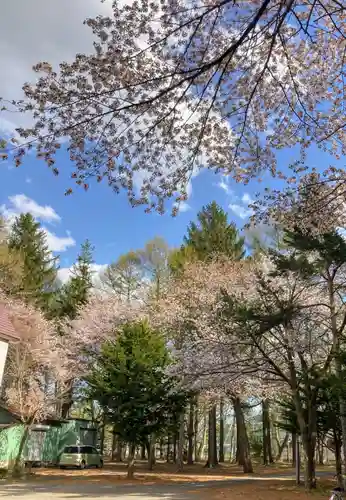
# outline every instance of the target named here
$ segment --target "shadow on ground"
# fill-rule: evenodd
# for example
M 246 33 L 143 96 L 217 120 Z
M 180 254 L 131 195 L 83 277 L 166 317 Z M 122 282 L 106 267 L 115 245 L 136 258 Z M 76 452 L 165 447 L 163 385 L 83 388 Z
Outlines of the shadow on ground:
M 118 485 L 115 483 L 107 483 L 100 481 L 85 481 L 68 481 L 70 482 L 51 481 L 36 483 L 9 483 L 0 485 L 0 498 L 15 498 L 33 500 L 53 500 L 57 499 L 61 500 L 86 498 L 93 499 L 103 498 L 104 500 L 111 499 L 120 499 L 118 500 L 140 498 L 143 500 L 154 500 L 164 498 L 174 500 L 186 500 L 194 497 L 200 488 L 206 487 L 206 485 L 190 484 L 166 484 L 146 485 L 140 484 Z

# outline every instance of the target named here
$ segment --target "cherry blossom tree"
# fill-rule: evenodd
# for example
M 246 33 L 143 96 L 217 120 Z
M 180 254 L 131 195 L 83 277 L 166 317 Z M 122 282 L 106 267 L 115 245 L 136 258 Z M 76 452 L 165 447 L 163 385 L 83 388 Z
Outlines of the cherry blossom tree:
M 49 62 L 40 62 L 33 69 L 41 75 L 35 84 L 24 83 L 25 99 L 19 102 L 4 103 L 4 107 L 28 113 L 33 117 L 32 127 L 18 129 L 20 138 L 2 145 L 4 158 L 13 153 L 17 166 L 29 148 L 36 147 L 38 157 L 46 161 L 56 175 L 59 171 L 55 156 L 67 138 L 70 157 L 75 164 L 72 177 L 87 190 L 90 178 L 105 179 L 116 193 L 125 188 L 132 204 L 142 203 L 162 211 L 165 197 L 176 196 L 177 205 L 187 197 L 190 179 L 202 167 L 209 167 L 245 182 L 263 170 L 278 175 L 275 150 L 298 145 L 301 149 L 301 163 L 292 168 L 298 172 L 304 163 L 306 149 L 314 142 L 337 157 L 345 152 L 344 84 L 345 6 L 340 0 L 239 0 L 215 0 L 205 3 L 195 0 L 191 2 L 165 0 L 122 2 L 114 0 L 109 14 L 84 21 L 95 34 L 94 54 L 77 54 L 74 61 L 61 63 L 59 68 L 52 68 Z M 139 183 L 143 185 L 139 196 L 134 186 Z
M 20 443 L 14 466 L 16 473 L 20 468 L 23 451 L 32 426 L 36 422 L 41 421 L 45 418 L 55 416 L 59 405 L 63 399 L 64 395 L 59 389 L 63 387 L 64 382 L 71 376 L 68 366 L 65 362 L 65 355 L 58 343 L 53 325 L 45 319 L 41 311 L 29 305 L 16 300 L 10 300 L 1 295 L 0 300 L 5 305 L 12 323 L 20 338 L 18 342 L 10 345 L 7 359 L 3 384 L 3 392 L 5 401 L 11 410 L 19 416 L 24 425 L 24 431 Z
M 246 346 L 240 357 L 235 354 L 243 349 L 237 344 L 235 335 L 232 340 L 224 334 L 224 329 L 219 327 L 215 317 L 220 290 L 230 282 L 235 275 L 244 276 L 244 281 L 239 280 L 238 287 L 242 290 L 246 289 L 248 275 L 244 271 L 251 263 L 227 261 L 222 259 L 208 264 L 200 262 L 187 264 L 184 272 L 175 277 L 166 295 L 152 315 L 151 320 L 167 333 L 173 344 L 173 354 L 175 359 L 174 372 L 179 374 L 184 384 L 206 397 L 210 403 L 209 420 L 213 420 L 212 413 L 220 396 L 224 396 L 232 400 L 237 418 L 239 444 L 244 472 L 253 472 L 249 451 L 249 446 L 242 406 L 243 399 L 262 390 L 262 385 L 258 383 L 258 377 L 254 377 L 254 370 L 251 366 L 251 354 Z M 249 370 L 244 369 L 247 358 Z M 209 432 L 209 442 L 213 441 L 213 437 Z M 213 452 L 208 456 L 213 463 Z M 211 425 L 210 431 L 214 432 Z
M 71 371 L 76 379 L 80 378 L 87 373 L 92 361 L 92 355 L 98 353 L 101 345 L 107 340 L 114 339 L 114 335 L 127 323 L 138 320 L 139 321 L 146 318 L 146 312 L 142 310 L 138 303 L 132 304 L 120 300 L 114 295 L 96 293 L 91 295 L 87 304 L 81 307 L 76 318 L 72 321 L 66 321 L 62 326 L 63 335 L 59 339 L 60 346 L 66 354 Z
M 325 302 L 324 291 L 315 275 L 311 278 L 304 267 L 294 266 L 287 254 L 288 262 L 293 266 L 284 268 L 282 260 L 272 258 L 234 263 L 226 261 L 216 261 L 205 264 L 200 263 L 189 265 L 185 270 L 181 286 L 176 282 L 160 314 L 156 319 L 166 325 L 167 331 L 184 336 L 181 344 L 175 344 L 176 368 L 188 384 L 195 384 L 200 390 L 226 393 L 236 403 L 241 395 L 267 397 L 279 391 L 290 394 L 293 398 L 308 463 L 306 481 L 308 488 L 315 484 L 314 457 L 316 434 L 315 402 L 323 377 L 330 371 L 334 353 L 333 333 L 330 324 L 330 307 Z M 309 411 L 307 416 L 302 406 L 301 391 L 308 395 Z

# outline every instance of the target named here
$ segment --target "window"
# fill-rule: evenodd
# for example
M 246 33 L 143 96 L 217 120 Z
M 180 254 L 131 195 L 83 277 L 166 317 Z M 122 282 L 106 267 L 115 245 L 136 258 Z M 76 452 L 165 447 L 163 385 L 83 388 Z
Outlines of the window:
M 80 447 L 76 446 L 67 446 L 69 447 L 65 447 L 64 452 L 65 453 L 72 454 L 76 454 L 80 453 Z
M 83 446 L 81 447 L 80 448 L 80 453 L 89 454 L 93 454 L 93 448 L 90 446 Z

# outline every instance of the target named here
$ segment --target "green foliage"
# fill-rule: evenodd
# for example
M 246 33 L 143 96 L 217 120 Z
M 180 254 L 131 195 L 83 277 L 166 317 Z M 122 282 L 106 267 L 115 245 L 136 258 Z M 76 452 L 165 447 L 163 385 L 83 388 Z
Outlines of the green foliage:
M 51 287 L 54 283 L 57 273 L 57 269 L 56 264 L 57 258 L 52 256 L 47 244 L 46 234 L 41 228 L 39 223 L 37 223 L 30 213 L 19 215 L 15 220 L 11 228 L 8 240 L 8 247 L 14 254 L 19 252 L 21 256 L 23 267 L 21 276 L 20 291 L 26 300 L 34 302 L 44 308 L 48 302 L 51 291 Z
M 214 201 L 203 208 L 197 215 L 198 222 L 190 222 L 187 234 L 184 238 L 184 246 L 192 248 L 196 254 L 196 257 L 200 260 L 206 260 L 211 258 L 215 255 L 224 255 L 236 260 L 242 259 L 245 255 L 244 238 L 239 236 L 238 231 L 234 223 L 229 223 L 226 212 Z
M 123 441 L 133 444 L 143 444 L 151 434 L 158 435 L 171 426 L 177 423 L 179 416 L 186 404 L 189 395 L 179 389 L 174 379 L 165 373 L 170 362 L 169 354 L 163 337 L 158 332 L 151 330 L 146 323 L 139 323 L 125 326 L 117 339 L 103 344 L 100 352 L 95 358 L 93 367 L 89 375 L 85 378 L 88 386 L 87 393 L 89 397 L 97 401 L 105 410 L 108 421 L 114 424 L 116 428 L 116 432 Z
M 111 263 L 101 275 L 101 280 L 105 287 L 113 292 L 120 297 L 130 301 L 133 297 L 139 288 L 142 280 L 141 260 L 138 251 L 129 251 L 129 252 L 120 256 L 116 262 Z
M 185 265 L 193 262 L 197 260 L 197 255 L 194 249 L 190 246 L 183 246 L 170 252 L 168 263 L 169 261 L 169 267 L 170 271 L 173 275 L 177 275 L 183 271 Z
M 50 305 L 48 316 L 52 317 L 67 317 L 71 319 L 75 318 L 79 307 L 83 306 L 87 303 L 89 293 L 92 287 L 92 281 L 93 247 L 88 239 L 82 244 L 80 253 L 77 258 L 77 260 L 72 269 L 72 276 L 67 283 L 57 290 L 54 296 L 54 300 Z

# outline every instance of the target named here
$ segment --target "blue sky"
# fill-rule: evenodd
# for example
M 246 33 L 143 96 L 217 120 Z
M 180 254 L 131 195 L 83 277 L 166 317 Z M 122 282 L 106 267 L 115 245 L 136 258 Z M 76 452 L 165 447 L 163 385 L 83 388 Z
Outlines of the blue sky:
M 38 219 L 47 231 L 47 238 L 52 250 L 60 255 L 61 276 L 66 278 L 68 268 L 73 264 L 81 243 L 88 238 L 95 247 L 95 263 L 99 266 L 105 265 L 131 249 L 141 248 L 150 239 L 156 236 L 162 236 L 172 247 L 180 245 L 189 221 L 196 218 L 198 210 L 210 201 L 215 200 L 229 213 L 229 218 L 242 228 L 250 213 L 248 206 L 258 190 L 268 186 L 277 186 L 278 182 L 265 175 L 261 184 L 255 181 L 246 186 L 237 184 L 206 170 L 193 179 L 190 196 L 184 209 L 175 219 L 170 215 L 169 204 L 166 215 L 144 214 L 144 207 L 131 208 L 124 193 L 117 195 L 112 192 L 106 183 L 92 183 L 88 192 L 76 187 L 72 196 L 63 195 L 67 187 L 74 186 L 70 177 L 72 166 L 66 154 L 61 152 L 58 161 L 61 174 L 56 178 L 43 162 L 30 155 L 21 167 L 15 168 L 7 162 L 1 164 L 0 202 L 1 210 L 8 217 L 28 210 Z M 308 162 L 310 166 L 324 167 L 330 160 L 329 155 L 323 154 L 315 148 L 309 155 Z M 295 152 L 290 150 L 279 153 L 279 167 L 284 169 L 287 164 L 295 158 Z
M 107 264 L 126 251 L 142 247 L 146 241 L 158 235 L 164 237 L 171 246 L 179 246 L 190 220 L 196 218 L 197 211 L 205 204 L 215 199 L 229 213 L 229 217 L 242 227 L 248 214 L 247 205 L 257 190 L 280 185 L 267 175 L 261 184 L 254 182 L 247 186 L 235 185 L 208 171 L 204 171 L 193 180 L 187 211 L 182 212 L 174 219 L 169 215 L 145 214 L 143 207 L 131 208 L 124 194 L 114 195 L 106 184 L 93 184 L 88 192 L 76 189 L 72 196 L 66 198 L 63 193 L 70 184 L 71 165 L 64 153 L 60 153 L 57 163 L 62 175 L 54 177 L 44 164 L 32 155 L 26 159 L 24 165 L 16 169 L 5 163 L 0 163 L 0 204 L 4 213 L 11 216 L 22 211 L 32 211 L 46 229 L 50 246 L 61 255 L 60 266 L 66 270 L 74 261 L 81 243 L 88 237 L 95 246 L 95 262 L 99 265 Z M 0 80 L 0 96 L 9 99 L 22 98 L 21 87 L 25 81 L 33 81 L 32 65 L 40 61 L 49 61 L 55 66 L 63 60 L 71 60 L 77 52 L 90 52 L 92 48 L 92 32 L 82 23 L 85 18 L 109 12 L 110 0 L 100 4 L 100 0 L 73 0 L 73 9 L 71 9 L 71 0 L 52 2 L 45 0 L 12 0 L 3 4 L 0 19 L 0 63 L 2 68 L 6 68 L 6 73 Z M 315 148 L 309 154 L 308 165 L 322 168 L 335 161 Z M 0 116 L 0 133 L 9 133 L 20 124 L 18 116 Z M 283 169 L 295 159 L 295 151 L 279 151 L 279 168 Z
M 92 183 L 88 193 L 77 186 L 71 196 L 64 196 L 65 189 L 70 186 L 75 187 L 70 179 L 71 165 L 67 155 L 61 154 L 59 158 L 60 175 L 55 177 L 42 161 L 36 159 L 34 155 L 27 157 L 23 165 L 17 169 L 7 162 L 1 164 L 0 203 L 2 212 L 9 216 L 29 210 L 48 231 L 48 240 L 53 250 L 60 254 L 60 265 L 64 268 L 69 267 L 74 261 L 81 243 L 88 237 L 95 246 L 95 262 L 100 265 L 108 263 L 129 250 L 143 247 L 148 240 L 156 236 L 163 236 L 171 247 L 180 245 L 190 219 L 195 219 L 198 211 L 203 205 L 215 199 L 229 212 L 230 217 L 241 227 L 245 221 L 245 216 L 249 214 L 248 206 L 255 189 L 228 183 L 227 179 L 216 176 L 213 172 L 204 171 L 194 179 L 189 200 L 177 217 L 173 218 L 170 214 L 170 206 L 167 204 L 167 214 L 161 215 L 156 213 L 144 214 L 144 207 L 131 208 L 124 193 L 117 195 L 112 192 L 106 183 Z M 257 182 L 252 187 L 257 188 Z

